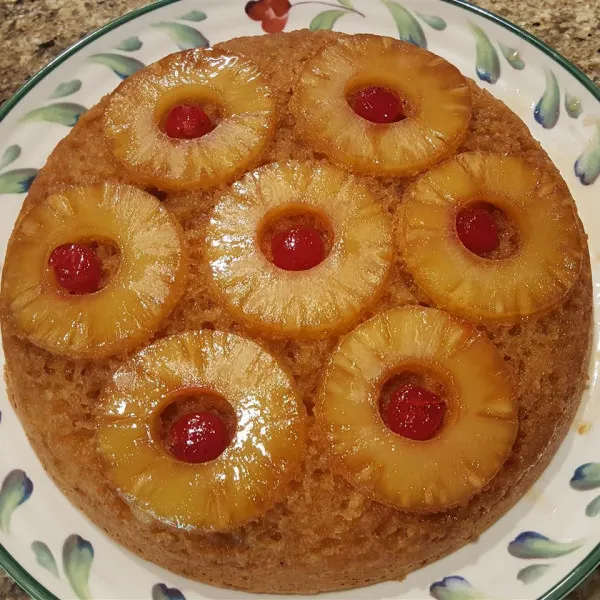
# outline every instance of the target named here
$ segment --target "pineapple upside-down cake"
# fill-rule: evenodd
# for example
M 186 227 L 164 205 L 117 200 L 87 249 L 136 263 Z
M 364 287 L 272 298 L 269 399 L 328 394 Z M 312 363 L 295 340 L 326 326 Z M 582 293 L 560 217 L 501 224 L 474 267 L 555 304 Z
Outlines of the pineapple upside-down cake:
M 425 50 L 389 38 L 307 31 L 232 40 L 210 49 L 173 54 L 131 76 L 85 115 L 55 150 L 31 187 L 11 238 L 2 275 L 2 328 L 10 398 L 42 463 L 68 497 L 96 523 L 130 550 L 175 572 L 212 584 L 262 592 L 320 592 L 399 578 L 471 541 L 513 505 L 543 470 L 566 433 L 577 406 L 585 376 L 591 317 L 591 280 L 586 240 L 571 196 L 554 165 L 515 115 L 445 60 Z

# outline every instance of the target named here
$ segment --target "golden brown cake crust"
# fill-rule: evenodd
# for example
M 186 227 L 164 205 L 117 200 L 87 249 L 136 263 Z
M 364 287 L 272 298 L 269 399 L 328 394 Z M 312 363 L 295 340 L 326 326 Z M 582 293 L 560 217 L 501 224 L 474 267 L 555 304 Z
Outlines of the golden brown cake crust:
M 10 399 L 41 462 L 66 495 L 93 521 L 130 550 L 177 573 L 212 584 L 260 592 L 306 593 L 353 587 L 405 576 L 408 572 L 453 551 L 482 532 L 516 502 L 545 468 L 567 431 L 577 407 L 585 376 L 592 310 L 590 265 L 586 259 L 579 279 L 565 305 L 549 314 L 511 325 L 477 326 L 493 340 L 512 375 L 519 406 L 520 431 L 510 458 L 488 487 L 465 506 L 445 513 L 423 516 L 403 513 L 371 501 L 353 489 L 334 470 L 316 426 L 312 422 L 302 475 L 294 482 L 287 498 L 257 521 L 229 533 L 200 534 L 175 530 L 155 522 L 137 518 L 112 488 L 104 474 L 95 449 L 94 409 L 103 388 L 125 356 L 99 361 L 73 360 L 55 356 L 19 339 L 5 315 L 2 321 Z M 182 224 L 191 262 L 184 298 L 156 337 L 193 329 L 212 328 L 233 331 L 259 339 L 294 375 L 301 395 L 310 412 L 319 382 L 320 368 L 339 338 L 303 342 L 263 340 L 232 319 L 213 294 L 203 251 L 206 214 L 220 192 L 169 194 L 163 202 Z M 279 118 L 276 136 L 260 161 L 319 158 L 295 135 L 294 122 L 287 108 L 295 80 L 310 53 L 341 34 L 300 32 L 237 39 L 218 45 L 223 49 L 254 59 L 275 90 Z M 112 179 L 134 183 L 112 158 L 101 127 L 106 98 L 81 118 L 66 140 L 62 140 L 33 184 L 21 215 L 42 198 L 69 184 L 82 184 Z M 507 107 L 471 82 L 474 112 L 467 137 L 459 149 L 513 153 L 560 175 L 524 125 Z M 428 302 L 396 259 L 386 292 L 365 316 L 410 302 Z M 410 179 L 363 177 L 392 213 Z

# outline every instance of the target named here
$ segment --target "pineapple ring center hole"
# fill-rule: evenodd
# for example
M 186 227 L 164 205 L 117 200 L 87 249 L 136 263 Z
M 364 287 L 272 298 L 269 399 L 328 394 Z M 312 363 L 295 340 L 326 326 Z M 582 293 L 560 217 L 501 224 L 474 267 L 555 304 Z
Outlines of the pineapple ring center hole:
M 74 242 L 69 242 L 53 248 L 46 264 L 46 276 L 51 285 L 60 293 L 70 295 L 83 295 L 99 291 L 106 287 L 118 272 L 121 261 L 121 252 L 119 246 L 110 240 L 81 239 Z M 69 246 L 77 246 L 83 248 L 84 252 L 92 251 L 91 260 L 98 265 L 98 269 L 81 264 L 81 257 L 76 255 L 69 259 L 63 253 L 62 260 L 54 261 L 56 251 Z
M 483 201 L 476 201 L 462 207 L 456 214 L 455 225 L 459 239 L 468 250 L 480 257 L 491 260 L 501 260 L 506 259 L 518 253 L 521 243 L 520 231 L 514 219 L 504 210 L 490 203 Z M 469 243 L 461 237 L 460 218 L 468 211 L 481 211 L 488 214 L 491 218 L 495 231 L 496 243 L 489 241 L 490 232 L 486 232 L 486 225 L 479 227 L 476 219 L 473 224 L 475 229 L 472 233 L 476 239 L 474 247 L 469 247 Z
M 329 219 L 322 213 L 316 210 L 308 208 L 303 205 L 290 205 L 268 212 L 259 226 L 257 234 L 259 247 L 264 256 L 273 264 L 278 267 L 277 258 L 273 255 L 281 245 L 282 239 L 292 232 L 308 229 L 316 233 L 322 242 L 321 257 L 317 264 L 323 262 L 330 253 L 334 243 L 334 231 Z M 298 248 L 298 252 L 302 254 L 302 248 Z
M 397 435 L 420 441 L 425 441 L 439 436 L 442 430 L 446 428 L 453 419 L 453 407 L 451 381 L 444 382 L 445 377 L 433 370 L 423 366 L 417 365 L 403 368 L 388 376 L 380 387 L 378 406 L 380 416 L 387 428 Z M 433 408 L 410 410 L 393 410 L 404 404 L 418 404 L 429 400 L 435 400 Z M 408 395 L 404 394 L 400 402 L 397 397 L 400 392 L 408 390 L 412 388 Z M 425 396 L 421 397 L 414 394 L 415 389 L 424 391 Z
M 169 118 L 175 109 L 179 110 L 183 107 L 199 108 L 208 117 L 209 123 L 192 123 L 197 115 L 192 114 L 188 111 L 178 115 L 179 126 L 188 129 L 188 133 L 175 136 L 185 139 L 198 137 L 217 127 L 220 122 L 224 119 L 225 111 L 218 95 L 203 86 L 188 85 L 174 88 L 164 93 L 157 103 L 154 112 L 154 119 L 159 129 L 170 137 L 168 123 Z M 198 128 L 198 135 L 194 135 L 192 130 Z
M 172 442 L 170 438 L 170 434 L 176 424 L 187 415 L 198 413 L 210 413 L 221 419 L 225 429 L 227 442 L 223 450 L 231 444 L 237 429 L 237 417 L 235 411 L 231 405 L 223 396 L 212 390 L 203 388 L 184 388 L 171 393 L 166 400 L 166 405 L 158 415 L 154 427 L 154 438 L 158 445 L 164 449 L 168 454 L 172 456 Z
M 346 87 L 345 97 L 348 104 L 355 114 L 370 122 L 378 124 L 389 124 L 401 121 L 408 117 L 411 111 L 410 106 L 404 97 L 395 89 L 385 84 L 380 85 L 376 83 L 369 85 L 356 81 L 351 81 Z

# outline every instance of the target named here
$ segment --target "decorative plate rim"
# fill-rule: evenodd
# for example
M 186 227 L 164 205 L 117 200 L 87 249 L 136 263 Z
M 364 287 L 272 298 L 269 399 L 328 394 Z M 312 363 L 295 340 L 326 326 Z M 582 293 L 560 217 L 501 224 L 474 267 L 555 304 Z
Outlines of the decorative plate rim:
M 0 567 L 27 593 L 35 600 L 61 600 L 51 592 L 17 561 L 14 558 L 2 544 L 0 544 Z
M 0 124 L 23 98 L 57 67 L 81 49 L 122 25 L 163 7 L 177 2 L 180 0 L 156 0 L 152 3 L 131 11 L 95 30 L 67 48 L 41 69 L 16 91 L 0 108 Z M 540 50 L 575 78 L 600 102 L 600 88 L 578 67 L 553 48 L 537 37 L 506 19 L 486 9 L 471 4 L 466 0 L 440 0 L 446 3 L 476 14 L 501 26 Z M 588 577 L 600 563 L 600 542 L 592 551 L 569 573 L 537 600 L 562 600 Z M 60 600 L 14 559 L 2 543 L 0 546 L 0 565 L 19 586 L 36 600 Z

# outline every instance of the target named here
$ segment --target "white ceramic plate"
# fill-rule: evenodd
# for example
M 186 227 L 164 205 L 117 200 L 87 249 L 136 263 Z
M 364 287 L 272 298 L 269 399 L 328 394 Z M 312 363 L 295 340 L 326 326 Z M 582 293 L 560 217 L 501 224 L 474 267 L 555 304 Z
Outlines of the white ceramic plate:
M 426 47 L 446 58 L 504 102 L 522 118 L 562 172 L 574 196 L 589 237 L 594 277 L 594 300 L 597 309 L 600 292 L 600 91 L 575 67 L 542 42 L 500 18 L 458 0 L 361 0 L 295 1 L 279 21 L 255 22 L 245 14 L 245 0 L 161 0 L 115 21 L 73 46 L 40 72 L 0 109 L 0 258 L 4 257 L 6 244 L 29 185 L 58 141 L 68 133 L 80 114 L 132 72 L 178 49 L 202 46 L 243 35 L 261 34 L 263 28 L 331 28 L 348 33 L 367 32 L 398 37 Z M 600 562 L 600 453 L 600 351 L 596 321 L 589 384 L 571 432 L 544 475 L 518 505 L 474 543 L 401 581 L 330 595 L 341 598 L 466 600 L 471 598 L 558 599 L 570 591 Z M 127 599 L 238 598 L 249 595 L 207 586 L 175 576 L 139 559 L 117 545 L 69 504 L 43 470 L 32 451 L 2 387 L 0 394 L 1 423 L 0 428 L 0 564 L 35 598 Z

